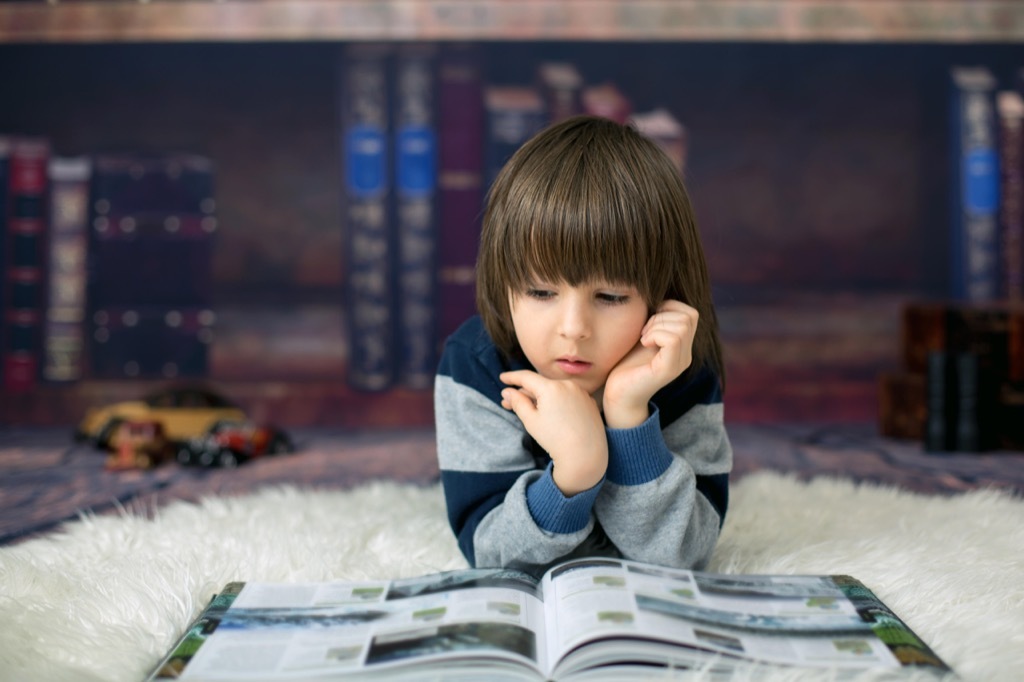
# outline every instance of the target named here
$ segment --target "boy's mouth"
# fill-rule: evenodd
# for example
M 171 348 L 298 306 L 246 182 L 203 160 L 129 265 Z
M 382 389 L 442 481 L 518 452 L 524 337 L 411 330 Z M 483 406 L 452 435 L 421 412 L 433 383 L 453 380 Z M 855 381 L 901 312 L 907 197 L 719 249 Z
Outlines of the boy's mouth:
M 563 357 L 556 360 L 556 364 L 565 374 L 575 375 L 584 373 L 592 367 L 592 363 L 573 357 Z

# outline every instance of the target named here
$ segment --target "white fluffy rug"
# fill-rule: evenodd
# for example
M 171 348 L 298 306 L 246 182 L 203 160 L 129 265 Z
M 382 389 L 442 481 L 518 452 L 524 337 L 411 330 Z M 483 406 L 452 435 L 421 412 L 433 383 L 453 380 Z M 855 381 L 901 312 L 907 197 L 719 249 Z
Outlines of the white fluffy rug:
M 85 518 L 47 536 L 0 549 L 0 680 L 134 681 L 143 679 L 215 591 L 231 580 L 312 580 L 404 577 L 466 566 L 447 527 L 440 490 L 379 482 L 350 491 L 305 490 L 283 487 L 235 498 L 209 498 L 198 504 L 179 502 L 155 511 L 134 509 L 115 515 Z M 888 603 L 964 680 L 1020 680 L 1024 670 L 1024 500 L 1003 493 L 979 491 L 951 497 L 915 495 L 904 491 L 828 479 L 805 483 L 773 473 L 758 473 L 733 485 L 730 511 L 710 570 L 740 573 L 846 573 L 858 577 Z

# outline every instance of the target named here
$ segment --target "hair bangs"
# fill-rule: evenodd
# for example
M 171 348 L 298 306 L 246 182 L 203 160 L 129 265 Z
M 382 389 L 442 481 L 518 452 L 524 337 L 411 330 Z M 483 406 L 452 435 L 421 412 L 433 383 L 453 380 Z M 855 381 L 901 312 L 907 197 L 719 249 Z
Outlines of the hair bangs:
M 512 290 L 522 290 L 539 281 L 554 282 L 563 281 L 572 286 L 600 280 L 636 287 L 651 305 L 662 295 L 667 282 L 652 281 L 653 274 L 664 270 L 658 262 L 659 244 L 651 240 L 650 222 L 656 218 L 642 200 L 643 193 L 631 178 L 625 178 L 612 167 L 583 155 L 568 154 L 543 169 L 537 168 L 533 172 L 548 174 L 547 182 L 536 183 L 520 196 L 510 196 L 509 206 L 523 207 L 507 217 L 506 253 L 517 256 L 508 265 L 508 284 Z

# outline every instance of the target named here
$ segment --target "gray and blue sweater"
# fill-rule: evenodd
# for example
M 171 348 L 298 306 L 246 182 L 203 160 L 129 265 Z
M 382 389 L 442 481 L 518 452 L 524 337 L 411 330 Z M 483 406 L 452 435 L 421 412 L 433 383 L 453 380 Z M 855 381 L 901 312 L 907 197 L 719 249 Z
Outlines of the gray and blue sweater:
M 526 362 L 509 361 L 491 341 L 478 316 L 465 322 L 446 342 L 435 383 L 435 410 L 438 456 L 449 521 L 464 555 L 472 566 L 516 568 L 538 574 L 554 563 L 577 556 L 614 556 L 673 567 L 702 568 L 711 556 L 726 512 L 732 451 L 724 425 L 720 383 L 714 373 L 705 368 L 689 370 L 654 395 L 648 421 L 633 429 L 607 429 L 609 463 L 605 478 L 590 490 L 566 498 L 553 482 L 551 460 L 529 435 L 517 415 L 501 406 L 501 371 L 533 368 Z

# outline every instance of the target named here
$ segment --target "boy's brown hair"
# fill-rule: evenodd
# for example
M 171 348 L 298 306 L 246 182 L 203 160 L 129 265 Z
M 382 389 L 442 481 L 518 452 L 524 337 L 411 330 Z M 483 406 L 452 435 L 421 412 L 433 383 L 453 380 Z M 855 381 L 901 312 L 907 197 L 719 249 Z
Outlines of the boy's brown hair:
M 477 306 L 485 327 L 498 348 L 511 357 L 522 355 L 511 321 L 510 292 L 522 292 L 538 281 L 563 282 L 575 286 L 598 279 L 637 287 L 651 312 L 665 299 L 680 300 L 696 309 L 700 317 L 693 345 L 694 366 L 708 365 L 724 384 L 724 366 L 706 261 L 690 200 L 677 169 L 659 147 L 632 127 L 594 116 L 577 116 L 546 128 L 523 145 L 504 166 L 489 190 L 477 266 Z

